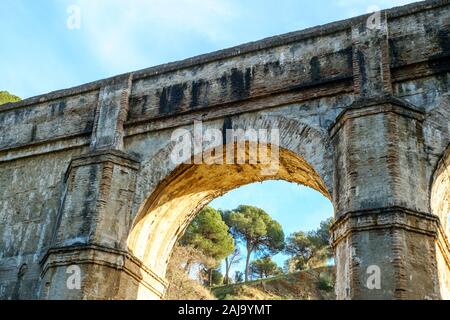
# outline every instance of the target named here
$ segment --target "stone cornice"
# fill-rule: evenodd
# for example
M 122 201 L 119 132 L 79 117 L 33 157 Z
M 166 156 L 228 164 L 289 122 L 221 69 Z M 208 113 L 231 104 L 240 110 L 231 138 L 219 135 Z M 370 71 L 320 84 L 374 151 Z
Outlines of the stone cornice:
M 428 235 L 426 236 L 434 237 L 446 257 L 450 257 L 450 244 L 442 227 L 439 217 L 431 214 L 413 210 L 398 206 L 391 206 L 393 207 L 380 208 L 357 211 L 351 211 L 339 214 L 340 218 L 334 223 L 331 229 L 331 241 L 333 247 L 353 233 L 370 230 L 394 228 L 401 229 L 408 231 Z M 450 265 L 450 261 L 446 262 Z
M 164 293 L 168 286 L 168 282 L 164 279 L 160 277 L 147 267 L 137 258 L 129 252 L 122 250 L 92 244 L 83 246 L 69 246 L 49 249 L 40 262 L 42 267 L 41 278 L 45 275 L 50 268 L 64 266 L 90 264 L 103 266 L 123 271 L 150 290 L 162 298 L 161 293 Z
M 349 234 L 349 233 L 354 232 L 395 227 L 401 227 L 405 229 L 410 229 L 421 233 L 425 233 L 429 235 L 435 236 L 437 231 L 430 224 L 434 225 L 439 223 L 439 218 L 436 216 L 400 207 L 388 207 L 386 208 L 380 208 L 357 211 L 350 211 L 339 215 L 340 217 L 333 225 L 331 229 L 332 237 L 332 241 L 335 245 Z M 411 224 L 411 219 L 415 219 L 417 221 L 426 221 L 421 225 Z
M 425 112 L 417 107 L 404 100 L 388 94 L 389 95 L 378 96 L 371 98 L 361 98 L 354 101 L 351 105 L 341 112 L 334 122 L 329 128 L 330 137 L 333 137 L 348 120 L 351 119 L 383 113 L 393 113 L 405 117 L 411 118 L 419 121 L 423 121 L 425 116 Z
M 115 150 L 106 150 L 102 151 L 96 151 L 81 155 L 73 159 L 72 160 L 67 171 L 68 175 L 72 169 L 78 167 L 92 164 L 96 164 L 100 163 L 109 162 L 122 166 L 130 168 L 134 170 L 139 170 L 140 166 L 140 160 L 136 157 L 127 153 L 121 151 Z

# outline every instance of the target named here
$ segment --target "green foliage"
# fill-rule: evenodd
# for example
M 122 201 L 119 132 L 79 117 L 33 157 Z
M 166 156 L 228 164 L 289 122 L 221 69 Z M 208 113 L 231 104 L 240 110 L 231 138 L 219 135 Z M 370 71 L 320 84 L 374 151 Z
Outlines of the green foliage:
M 232 234 L 238 239 L 245 243 L 247 250 L 247 254 L 245 274 L 245 280 L 248 281 L 249 267 L 249 263 L 252 252 L 256 252 L 259 254 L 275 254 L 281 251 L 284 247 L 284 233 L 280 224 L 274 220 L 263 210 L 256 207 L 245 205 L 241 205 L 236 209 L 225 214 L 225 220 L 229 226 Z
M 236 247 L 233 253 L 227 257 L 225 259 L 225 267 L 224 284 L 229 284 L 230 282 L 229 273 L 233 264 L 235 264 L 241 261 L 240 255 L 241 255 L 239 247 Z
M 228 222 L 233 234 L 251 246 L 254 250 L 274 254 L 282 250 L 284 246 L 284 234 L 281 225 L 270 217 L 264 210 L 256 207 L 245 205 L 241 205 L 229 214 Z
M 210 286 L 215 286 L 222 285 L 223 283 L 224 277 L 222 273 L 217 269 L 213 269 L 211 273 L 211 281 Z
M 202 210 L 188 227 L 184 236 L 180 241 L 182 245 L 189 245 L 203 252 L 204 254 L 213 258 L 218 262 L 233 252 L 235 247 L 233 238 L 229 232 L 229 228 L 222 219 L 220 212 L 210 207 L 207 207 Z
M 232 212 L 231 210 L 219 210 L 220 213 L 224 222 L 229 226 L 230 216 Z M 231 232 L 232 232 L 231 228 L 230 231 Z
M 234 280 L 235 283 L 242 283 L 244 279 L 244 273 L 240 271 L 235 271 Z
M 334 222 L 334 218 L 328 218 L 328 219 L 321 222 L 319 228 L 314 232 L 316 237 L 319 238 L 325 248 L 326 246 L 328 250 L 328 258 L 332 257 L 332 251 L 330 245 L 330 229 Z
M 272 260 L 270 256 L 266 256 L 266 257 L 252 261 L 250 265 L 250 271 L 252 275 L 257 277 L 260 279 L 279 274 L 280 270 L 275 262 L 273 261 Z
M 6 91 L 0 91 L 0 105 L 5 104 L 11 102 L 16 102 L 21 100 L 22 99 L 18 97 L 14 95 L 13 95 Z
M 291 234 L 288 238 L 287 237 L 285 250 L 287 254 L 291 255 L 292 257 L 291 261 L 295 264 L 295 270 L 303 270 L 307 268 L 309 262 L 314 255 L 316 249 L 312 243 L 314 240 L 312 236 L 302 231 Z
M 201 271 L 203 278 L 203 285 L 208 287 L 212 287 L 220 285 L 223 285 L 224 275 L 220 272 L 220 268 L 215 268 L 217 269 L 211 268 L 205 268 Z
M 232 265 L 237 263 L 241 261 L 240 255 L 241 257 L 241 255 L 239 247 L 236 247 L 233 253 L 225 258 L 225 267 L 224 284 L 229 284 L 230 282 L 229 272 L 230 272 Z M 233 232 L 233 228 L 230 228 L 230 215 L 232 211 L 226 210 L 219 210 L 220 213 L 224 222 L 229 226 L 229 231 L 233 237 L 233 238 L 237 238 L 235 234 Z
M 329 275 L 325 274 L 320 274 L 317 284 L 317 288 L 320 290 L 324 290 L 325 291 L 330 292 L 334 290 L 334 284 L 333 280 Z
M 316 266 L 321 263 L 323 263 L 328 258 L 332 256 L 331 249 L 329 243 L 329 230 L 332 224 L 332 219 L 327 220 L 322 222 L 317 230 L 308 232 L 306 233 L 302 231 L 296 232 L 292 234 L 287 238 L 285 250 L 286 253 L 292 256 L 291 262 L 293 262 L 296 270 L 302 270 Z

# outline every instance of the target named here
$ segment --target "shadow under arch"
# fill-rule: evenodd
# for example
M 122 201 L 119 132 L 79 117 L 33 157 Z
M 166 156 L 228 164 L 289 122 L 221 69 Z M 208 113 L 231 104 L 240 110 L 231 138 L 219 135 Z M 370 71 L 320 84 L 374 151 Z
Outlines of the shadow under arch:
M 225 160 L 222 164 L 183 164 L 172 167 L 168 156 L 175 145 L 169 144 L 142 166 L 140 176 L 142 180 L 140 187 L 148 187 L 155 180 L 159 179 L 158 183 L 147 191 L 141 192 L 135 201 L 136 214 L 127 241 L 128 250 L 161 279 L 165 278 L 166 270 L 174 245 L 198 212 L 211 201 L 231 190 L 247 184 L 269 180 L 283 180 L 307 186 L 319 192 L 331 201 L 331 147 L 326 137 L 320 132 L 294 120 L 281 117 L 264 118 L 259 117 L 252 120 L 247 117 L 244 123 L 237 121 L 233 123 L 237 128 L 257 127 L 261 128 L 276 127 L 280 132 L 278 165 L 278 170 L 270 175 L 262 174 L 265 164 L 258 163 L 254 164 L 248 163 L 249 155 L 249 141 L 245 143 L 246 162 L 242 164 L 226 164 Z M 147 181 L 145 175 L 152 176 L 153 181 Z M 269 143 L 267 146 L 269 153 L 273 147 Z M 226 149 L 227 143 L 221 146 Z M 262 146 L 258 141 L 257 146 Z M 209 150 L 204 152 L 209 155 Z

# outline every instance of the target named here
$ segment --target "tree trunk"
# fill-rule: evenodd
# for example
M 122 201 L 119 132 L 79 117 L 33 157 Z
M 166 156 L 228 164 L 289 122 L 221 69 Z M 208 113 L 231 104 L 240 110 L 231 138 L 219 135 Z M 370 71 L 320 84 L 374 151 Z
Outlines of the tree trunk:
M 246 259 L 245 276 L 245 282 L 247 282 L 248 281 L 249 267 L 250 258 L 252 250 L 251 245 L 247 244 L 247 255 Z
M 211 267 L 208 272 L 209 272 L 209 287 L 212 287 L 212 278 L 213 270 Z
M 185 272 L 188 274 L 190 274 L 191 264 L 192 261 L 190 260 L 189 259 L 186 263 L 185 268 Z
M 224 279 L 224 284 L 227 285 L 229 284 L 229 271 L 231 266 L 231 262 L 227 256 L 225 259 L 226 267 Z

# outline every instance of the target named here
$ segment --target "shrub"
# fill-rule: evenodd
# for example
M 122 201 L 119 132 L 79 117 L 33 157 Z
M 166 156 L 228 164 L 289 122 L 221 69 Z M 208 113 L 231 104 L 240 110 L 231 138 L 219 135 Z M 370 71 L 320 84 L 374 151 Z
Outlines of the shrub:
M 16 102 L 21 100 L 20 98 L 14 95 L 13 95 L 6 91 L 0 91 L 0 105 L 5 104 L 11 102 Z

